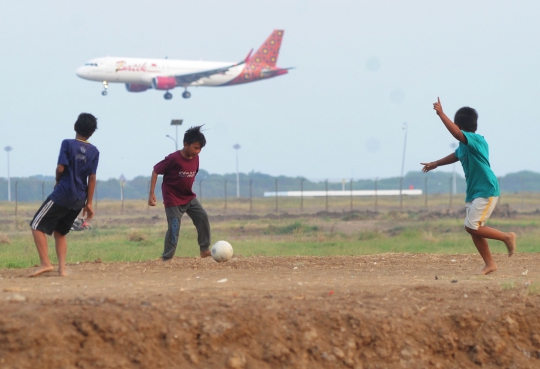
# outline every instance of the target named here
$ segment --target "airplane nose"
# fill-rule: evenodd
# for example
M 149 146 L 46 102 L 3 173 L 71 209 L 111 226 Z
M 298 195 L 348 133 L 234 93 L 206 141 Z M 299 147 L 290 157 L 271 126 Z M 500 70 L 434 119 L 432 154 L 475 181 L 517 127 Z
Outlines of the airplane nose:
M 76 69 L 76 75 L 81 78 L 87 77 L 86 76 L 86 68 L 83 66 L 82 66 Z

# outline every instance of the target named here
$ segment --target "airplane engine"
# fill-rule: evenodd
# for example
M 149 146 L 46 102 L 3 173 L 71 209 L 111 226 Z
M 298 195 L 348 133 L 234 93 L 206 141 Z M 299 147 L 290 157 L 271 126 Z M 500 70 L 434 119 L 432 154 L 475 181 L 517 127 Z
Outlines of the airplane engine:
M 143 92 L 151 88 L 150 86 L 138 84 L 127 83 L 125 84 L 127 91 L 132 92 Z
M 152 81 L 152 86 L 154 89 L 161 90 L 167 90 L 172 89 L 176 87 L 176 81 L 175 77 L 154 77 Z

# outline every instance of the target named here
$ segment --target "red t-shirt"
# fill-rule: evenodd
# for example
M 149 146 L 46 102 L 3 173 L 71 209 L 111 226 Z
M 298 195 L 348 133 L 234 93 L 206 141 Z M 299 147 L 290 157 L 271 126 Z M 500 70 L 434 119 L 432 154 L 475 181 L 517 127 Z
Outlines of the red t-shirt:
M 199 168 L 199 159 L 198 155 L 191 159 L 184 158 L 181 153 L 178 151 L 169 155 L 163 160 L 154 166 L 154 172 L 159 175 L 163 174 L 162 193 L 165 207 L 180 206 L 188 203 L 197 195 L 192 191 L 192 187 Z

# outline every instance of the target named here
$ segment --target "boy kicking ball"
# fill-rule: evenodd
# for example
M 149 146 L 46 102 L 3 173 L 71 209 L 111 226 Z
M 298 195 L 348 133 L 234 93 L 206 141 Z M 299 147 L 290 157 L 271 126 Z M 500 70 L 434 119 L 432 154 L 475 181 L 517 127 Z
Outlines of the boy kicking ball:
M 467 187 L 466 192 L 466 206 L 465 229 L 471 236 L 476 247 L 485 262 L 485 267 L 477 274 L 484 275 L 494 272 L 499 268 L 493 259 L 486 239 L 492 239 L 504 242 L 507 248 L 509 258 L 514 254 L 516 247 L 516 235 L 512 232 L 503 232 L 484 225 L 495 208 L 500 193 L 498 181 L 490 167 L 488 145 L 483 136 L 476 134 L 478 114 L 475 110 L 469 107 L 463 107 L 456 112 L 453 122 L 446 116 L 439 100 L 434 105 L 435 111 L 450 133 L 459 141 L 459 145 L 455 152 L 439 160 L 428 163 L 421 163 L 423 172 L 428 172 L 440 166 L 454 163 L 459 160 L 462 164 L 465 175 Z
M 201 126 L 189 128 L 185 133 L 182 149 L 169 155 L 163 160 L 155 165 L 152 173 L 148 205 L 156 206 L 155 188 L 158 175 L 163 175 L 162 193 L 168 225 L 168 229 L 165 236 L 162 260 L 167 261 L 171 260 L 176 251 L 179 236 L 182 214 L 187 213 L 192 220 L 197 230 L 201 258 L 212 256 L 209 248 L 211 238 L 209 220 L 206 212 L 200 203 L 196 198 L 196 194 L 191 190 L 199 167 L 199 154 L 206 143 L 205 137 L 201 130 Z

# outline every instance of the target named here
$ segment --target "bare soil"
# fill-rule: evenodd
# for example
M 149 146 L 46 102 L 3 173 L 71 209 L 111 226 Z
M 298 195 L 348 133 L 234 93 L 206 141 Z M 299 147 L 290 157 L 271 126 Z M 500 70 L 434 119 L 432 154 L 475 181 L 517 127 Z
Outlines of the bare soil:
M 0 270 L 0 368 L 149 368 L 475 368 L 540 368 L 540 291 L 539 254 L 495 255 L 500 270 L 489 276 L 473 276 L 483 265 L 478 255 L 383 254 L 351 257 L 237 257 L 226 263 L 217 263 L 210 259 L 176 258 L 166 263 L 159 260 L 134 263 L 103 263 L 99 261 L 69 265 L 69 277 L 61 278 L 52 273 L 35 278 L 26 278 L 32 270 Z

